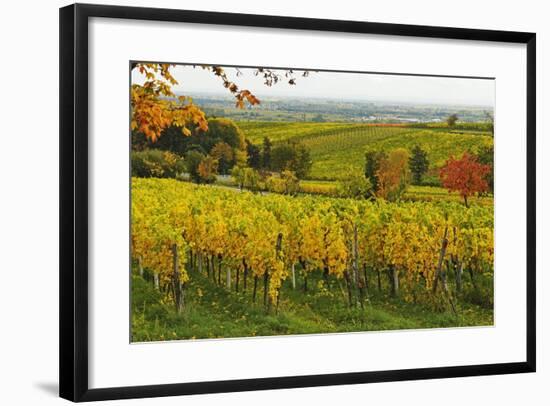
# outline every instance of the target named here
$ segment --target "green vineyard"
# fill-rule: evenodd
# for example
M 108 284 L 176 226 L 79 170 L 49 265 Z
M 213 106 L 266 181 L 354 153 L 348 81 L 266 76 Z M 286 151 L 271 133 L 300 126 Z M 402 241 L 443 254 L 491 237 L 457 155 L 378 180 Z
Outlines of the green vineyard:
M 267 122 L 239 122 L 239 126 L 251 142 L 261 144 L 264 137 L 268 137 L 275 143 L 291 140 L 300 142 L 310 149 L 313 165 L 308 178 L 320 180 L 343 180 L 351 169 L 362 169 L 364 165 L 364 155 L 367 150 L 389 150 L 397 148 L 411 149 L 416 145 L 421 146 L 428 154 L 431 168 L 440 168 L 449 156 L 460 156 L 466 151 L 477 151 L 480 147 L 493 145 L 493 139 L 488 132 L 478 130 L 477 126 L 465 126 L 463 130 L 455 130 L 451 132 L 448 128 L 434 127 L 394 126 L 359 124 L 333 123 L 268 122 Z

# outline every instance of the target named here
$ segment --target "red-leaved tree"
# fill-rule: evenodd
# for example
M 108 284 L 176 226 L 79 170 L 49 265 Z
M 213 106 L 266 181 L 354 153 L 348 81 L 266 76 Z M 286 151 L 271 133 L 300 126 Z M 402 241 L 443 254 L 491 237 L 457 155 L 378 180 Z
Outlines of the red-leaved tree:
M 441 168 L 439 174 L 442 185 L 450 191 L 458 191 L 463 198 L 467 208 L 468 206 L 468 197 L 488 190 L 488 185 L 486 180 L 486 176 L 491 170 L 490 166 L 479 163 L 476 157 L 466 152 L 461 159 L 456 159 L 451 156 L 446 162 L 445 166 Z

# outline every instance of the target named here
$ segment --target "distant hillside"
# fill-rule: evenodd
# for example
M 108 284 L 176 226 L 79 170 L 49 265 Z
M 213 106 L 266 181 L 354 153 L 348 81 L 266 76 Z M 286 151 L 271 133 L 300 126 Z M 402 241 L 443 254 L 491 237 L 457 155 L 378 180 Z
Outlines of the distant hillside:
M 418 144 L 427 151 L 432 170 L 442 166 L 447 158 L 451 155 L 458 156 L 467 151 L 477 151 L 479 147 L 486 145 L 492 145 L 493 139 L 488 132 L 479 131 L 474 125 L 471 130 L 450 131 L 444 127 L 426 128 L 416 128 L 412 126 L 392 126 L 384 125 L 376 126 L 364 124 L 273 122 L 239 122 L 238 124 L 251 142 L 260 145 L 264 137 L 268 137 L 274 142 L 280 142 L 291 139 L 300 141 L 310 148 L 313 161 L 313 166 L 309 177 L 313 179 L 330 180 L 343 179 L 349 172 L 350 167 L 359 169 L 363 168 L 365 151 L 369 149 L 384 150 L 389 150 L 397 148 L 411 148 Z
M 251 108 L 240 109 L 235 107 L 234 98 L 226 94 L 196 94 L 185 94 L 193 97 L 194 103 L 200 106 L 209 117 L 224 117 L 242 121 L 272 121 L 283 122 L 287 121 L 302 122 L 346 122 L 351 123 L 380 122 L 416 123 L 443 122 L 450 114 L 457 114 L 462 122 L 478 122 L 487 120 L 486 112 L 492 112 L 493 108 L 489 106 L 459 105 L 452 105 L 437 103 L 416 103 L 393 101 L 326 99 L 293 96 L 269 97 L 258 95 L 262 103 Z

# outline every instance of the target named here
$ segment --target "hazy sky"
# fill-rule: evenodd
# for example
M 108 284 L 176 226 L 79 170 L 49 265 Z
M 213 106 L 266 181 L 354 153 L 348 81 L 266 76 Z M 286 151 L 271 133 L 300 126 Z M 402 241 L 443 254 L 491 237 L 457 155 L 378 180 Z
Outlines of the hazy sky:
M 389 101 L 411 103 L 430 103 L 494 107 L 495 85 L 494 80 L 386 75 L 357 73 L 359 74 L 332 72 L 311 72 L 307 78 L 301 77 L 301 71 L 296 74 L 296 85 L 289 85 L 285 81 L 271 87 L 264 86 L 262 78 L 254 76 L 252 69 L 241 68 L 242 75 L 237 77 L 235 68 L 225 68 L 227 75 L 242 89 L 247 89 L 260 98 L 279 97 L 315 97 L 356 100 Z M 190 66 L 175 66 L 171 71 L 180 83 L 173 90 L 185 94 L 202 93 L 230 94 L 222 85 L 222 81 L 211 72 Z M 132 80 L 138 84 L 141 80 L 141 75 L 134 70 Z

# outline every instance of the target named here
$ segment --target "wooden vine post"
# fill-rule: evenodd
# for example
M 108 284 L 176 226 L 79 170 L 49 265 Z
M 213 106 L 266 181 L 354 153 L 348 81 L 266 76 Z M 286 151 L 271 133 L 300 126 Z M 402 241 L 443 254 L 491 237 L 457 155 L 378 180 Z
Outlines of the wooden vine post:
M 353 245 L 352 249 L 353 257 L 352 267 L 353 271 L 353 280 L 356 288 L 360 287 L 359 286 L 359 279 L 358 258 L 358 248 L 357 231 L 357 227 L 355 223 L 353 226 Z
M 221 286 L 221 281 L 222 263 L 222 255 L 220 254 L 218 254 L 218 277 L 217 281 L 219 286 Z
M 172 247 L 173 265 L 172 284 L 174 296 L 175 305 L 177 313 L 181 313 L 184 307 L 184 295 L 183 288 L 180 277 L 178 256 L 177 245 L 173 243 Z
M 439 256 L 438 263 L 436 271 L 434 278 L 432 290 L 434 294 L 437 292 L 438 284 L 439 279 L 441 278 L 442 268 L 443 262 L 445 257 L 446 251 L 448 244 L 447 234 L 448 232 L 448 227 L 445 227 L 444 235 L 442 240 L 441 245 Z
M 395 265 L 391 265 L 390 269 L 390 273 L 392 292 L 392 296 L 396 297 L 399 296 L 399 273 L 397 268 Z
M 276 248 L 276 252 L 275 256 L 277 261 L 281 261 L 282 243 L 282 237 L 283 237 L 282 233 L 279 233 L 277 237 Z M 276 312 L 278 311 L 280 295 L 280 286 L 277 290 L 276 307 Z
M 295 263 L 292 263 L 291 268 L 292 283 L 292 287 L 295 291 L 296 287 L 296 282 L 295 267 Z
M 267 268 L 264 272 L 264 280 L 263 299 L 263 303 L 264 307 L 267 307 L 268 292 L 269 272 Z
M 254 275 L 254 279 L 253 294 L 253 303 L 257 302 L 256 301 L 257 288 L 258 276 L 256 275 Z
M 142 261 L 142 257 L 140 255 L 138 258 L 138 266 L 140 278 L 144 276 L 144 273 Z
M 246 292 L 247 288 L 247 283 L 248 269 L 248 265 L 244 257 L 242 260 L 244 270 L 243 273 L 243 291 Z
M 444 235 L 442 240 L 439 257 L 438 264 L 435 275 L 433 285 L 433 291 L 434 295 L 437 292 L 438 282 L 441 279 L 443 291 L 447 298 L 455 315 L 457 314 L 456 310 L 455 305 L 449 293 L 447 284 L 446 277 L 442 268 L 446 252 L 448 245 L 448 241 L 447 237 L 448 233 L 448 227 L 445 227 Z
M 357 226 L 358 225 L 354 224 L 353 229 L 353 268 L 355 285 L 359 292 L 358 298 L 361 309 L 364 309 L 364 289 L 365 281 L 363 281 L 360 275 L 359 268 L 359 260 L 358 237 L 358 233 Z M 366 276 L 366 270 L 365 272 L 365 278 Z
M 452 257 L 453 266 L 455 278 L 455 284 L 457 293 L 462 293 L 462 282 L 463 266 L 463 262 L 459 260 L 458 255 L 454 254 Z M 457 231 L 456 227 L 453 227 L 453 242 L 456 246 L 457 242 Z

